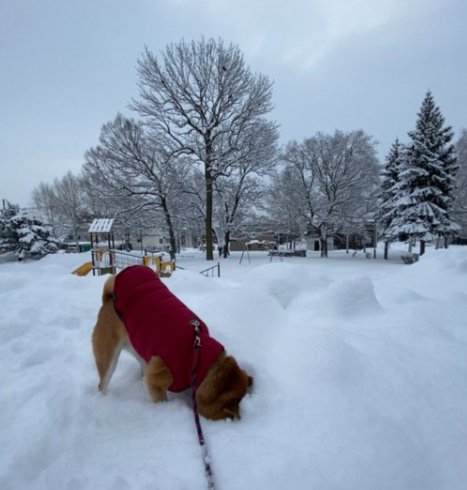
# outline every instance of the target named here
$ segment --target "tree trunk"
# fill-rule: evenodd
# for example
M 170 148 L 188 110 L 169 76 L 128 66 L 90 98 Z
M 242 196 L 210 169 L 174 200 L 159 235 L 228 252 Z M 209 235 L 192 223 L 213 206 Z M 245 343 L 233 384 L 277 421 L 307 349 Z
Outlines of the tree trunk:
M 79 225 L 75 223 L 73 229 L 74 240 L 75 242 L 76 248 L 76 252 L 78 253 L 80 252 L 79 247 Z M 97 245 L 98 247 L 98 244 Z
M 321 257 L 328 257 L 328 252 L 327 237 L 321 237 L 320 239 L 320 243 Z
M 389 245 L 389 241 L 385 241 L 384 246 L 384 259 L 387 260 L 388 260 Z
M 425 242 L 424 240 L 420 240 L 420 256 L 424 254 L 425 252 Z
M 164 197 L 162 200 L 162 206 L 169 235 L 169 239 L 170 247 L 169 252 L 171 260 L 175 260 L 176 250 L 177 246 L 175 234 L 170 214 L 167 204 L 166 200 Z
M 227 230 L 225 233 L 224 238 L 223 257 L 223 258 L 227 258 L 229 254 L 230 233 L 230 230 Z
M 209 134 L 205 138 L 206 155 L 205 170 L 206 203 L 205 231 L 206 245 L 206 260 L 214 260 L 213 253 L 213 238 L 212 227 L 213 205 L 213 182 L 214 180 L 212 174 L 212 161 L 213 155 L 212 142 Z
M 325 223 L 324 225 L 320 227 L 320 231 L 321 251 L 321 257 L 328 257 L 328 242 L 327 237 L 328 239 L 327 232 L 327 226 Z

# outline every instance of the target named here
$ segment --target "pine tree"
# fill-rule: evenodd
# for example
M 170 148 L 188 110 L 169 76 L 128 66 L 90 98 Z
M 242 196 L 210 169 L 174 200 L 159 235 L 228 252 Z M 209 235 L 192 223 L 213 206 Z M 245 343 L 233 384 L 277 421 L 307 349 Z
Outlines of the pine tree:
M 388 254 L 389 242 L 398 238 L 398 236 L 391 235 L 391 225 L 396 217 L 398 209 L 397 202 L 400 190 L 400 173 L 405 162 L 406 150 L 404 145 L 397 139 L 392 145 L 386 158 L 386 163 L 381 175 L 381 182 L 379 202 L 378 204 L 379 210 L 379 226 L 385 241 L 384 259 L 388 259 Z
M 420 240 L 420 253 L 424 254 L 425 242 L 440 237 L 448 237 L 460 228 L 450 219 L 450 213 L 453 201 L 455 184 L 455 176 L 457 168 L 454 147 L 450 142 L 454 136 L 450 127 L 444 127 L 444 118 L 435 103 L 432 94 L 428 91 L 423 101 L 418 117 L 415 130 L 409 133 L 411 143 L 408 148 L 406 161 L 404 167 L 400 173 L 400 192 L 397 201 L 397 215 L 393 220 L 388 233 L 392 236 L 403 233 L 409 236 L 409 252 L 414 240 Z
M 7 206 L 3 212 L 0 221 L 0 248 L 5 251 L 14 251 L 19 260 L 26 258 L 39 258 L 50 253 L 55 253 L 58 249 L 58 241 L 52 237 L 47 227 L 38 218 L 29 218 L 25 212 L 20 210 L 19 206 L 7 203 Z
M 455 196 L 453 214 L 455 216 L 456 222 L 460 225 L 462 230 L 460 234 L 463 239 L 467 238 L 467 130 L 463 129 L 459 137 L 456 147 L 458 158 L 458 170 L 456 178 L 457 187 L 455 192 Z
M 0 252 L 8 252 L 15 251 L 18 243 L 18 239 L 16 231 L 12 218 L 19 213 L 19 206 L 12 204 L 5 200 L 0 216 Z

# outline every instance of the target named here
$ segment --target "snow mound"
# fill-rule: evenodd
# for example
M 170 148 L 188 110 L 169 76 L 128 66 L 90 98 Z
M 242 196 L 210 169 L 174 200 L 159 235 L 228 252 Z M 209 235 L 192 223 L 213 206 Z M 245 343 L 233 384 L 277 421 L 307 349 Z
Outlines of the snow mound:
M 331 281 L 322 276 L 319 280 L 313 280 L 307 270 L 297 265 L 289 264 L 285 263 L 269 264 L 254 268 L 247 276 L 245 282 L 252 288 L 260 289 L 268 292 L 272 297 L 276 299 L 285 310 L 295 298 L 306 291 L 310 292 L 319 288 L 319 284 L 327 284 Z
M 467 273 L 467 258 L 463 258 L 458 260 L 456 266 L 459 272 L 464 274 Z
M 333 283 L 325 290 L 323 294 L 316 298 L 311 302 L 312 307 L 322 314 L 327 315 L 335 315 L 344 319 L 353 319 L 359 316 L 381 312 L 382 308 L 376 296 L 373 281 L 367 276 L 354 277 Z
M 383 489 L 464 490 L 466 481 L 467 413 L 467 313 L 465 264 L 467 253 L 466 247 L 443 251 L 430 251 L 411 267 L 399 261 L 344 260 L 338 253 L 326 260 L 308 258 L 271 263 L 266 254 L 251 254 L 253 263 L 240 266 L 234 256 L 222 263 L 222 278 L 206 278 L 195 272 L 206 267 L 206 262 L 191 257 L 179 263 L 188 270 L 178 270 L 165 284 L 207 322 L 211 331 L 254 377 L 253 391 L 241 402 L 241 421 L 223 422 L 201 420 L 217 486 L 225 490 L 252 489 Z M 72 490 L 160 488 L 174 490 L 207 488 L 191 407 L 190 393 L 170 394 L 168 403 L 151 404 L 141 378 L 138 364 L 128 353 L 123 352 L 105 397 L 96 391 L 97 379 L 90 339 L 100 302 L 102 286 L 107 277 L 76 277 L 70 272 L 89 259 L 85 255 L 62 254 L 36 262 L 0 265 L 0 371 L 2 378 L 0 405 L 2 444 L 0 451 L 0 488 L 8 490 L 62 488 Z
M 415 265 L 419 268 L 423 268 L 426 270 L 434 270 L 443 271 L 448 270 L 457 273 L 467 273 L 467 260 L 465 247 L 450 247 L 452 248 L 439 250 L 429 249 L 426 252 Z

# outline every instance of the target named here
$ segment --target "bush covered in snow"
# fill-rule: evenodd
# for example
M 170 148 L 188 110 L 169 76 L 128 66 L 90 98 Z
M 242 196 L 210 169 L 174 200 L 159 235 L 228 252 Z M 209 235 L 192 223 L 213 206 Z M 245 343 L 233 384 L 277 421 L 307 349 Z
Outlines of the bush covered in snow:
M 8 203 L 0 216 L 0 250 L 4 252 L 14 252 L 19 261 L 28 258 L 40 258 L 48 254 L 57 252 L 58 248 L 58 241 L 52 237 L 48 228 L 43 224 L 41 220 L 35 217 L 29 217 L 25 212 L 20 210 L 19 206 Z

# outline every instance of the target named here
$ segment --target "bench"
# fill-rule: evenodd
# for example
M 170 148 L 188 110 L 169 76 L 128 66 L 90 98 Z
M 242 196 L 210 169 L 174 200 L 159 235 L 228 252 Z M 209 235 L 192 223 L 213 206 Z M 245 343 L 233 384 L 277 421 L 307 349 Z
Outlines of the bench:
M 407 254 L 401 255 L 401 260 L 402 260 L 404 264 L 412 264 L 418 261 L 419 259 L 419 254 L 413 253 L 409 253 Z
M 295 256 L 296 257 L 306 257 L 306 250 L 299 250 L 286 249 L 282 250 L 270 250 L 269 253 L 270 256 L 289 257 Z

